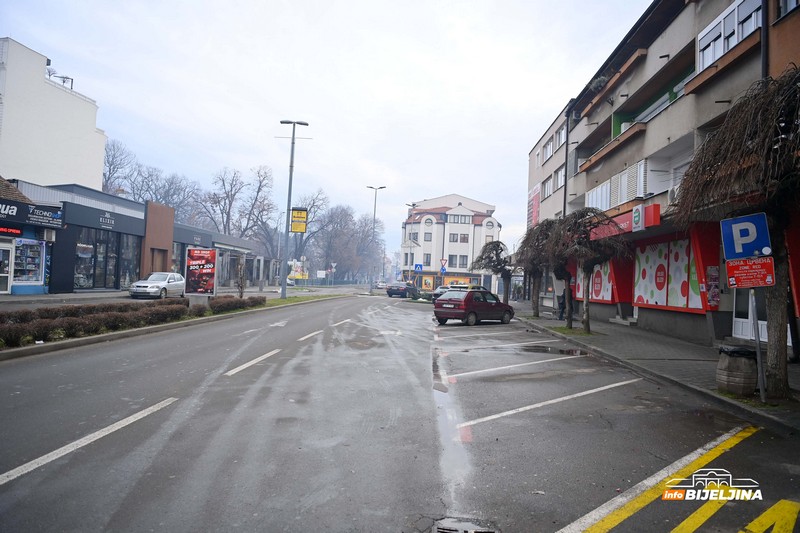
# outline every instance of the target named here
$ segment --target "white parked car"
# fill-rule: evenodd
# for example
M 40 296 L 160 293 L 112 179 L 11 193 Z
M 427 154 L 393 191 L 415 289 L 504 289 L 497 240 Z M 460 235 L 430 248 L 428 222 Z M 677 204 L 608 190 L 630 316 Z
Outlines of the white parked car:
M 142 297 L 165 298 L 169 296 L 177 296 L 184 297 L 185 291 L 185 279 L 181 274 L 170 272 L 153 272 L 147 279 L 138 281 L 129 287 L 129 293 L 132 298 Z

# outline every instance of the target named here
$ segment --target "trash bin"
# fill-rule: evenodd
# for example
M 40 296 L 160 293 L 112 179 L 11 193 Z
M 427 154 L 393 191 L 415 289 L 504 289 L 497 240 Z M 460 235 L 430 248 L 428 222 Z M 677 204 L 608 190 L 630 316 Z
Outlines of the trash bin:
M 721 345 L 719 349 L 720 357 L 716 371 L 716 381 L 719 390 L 741 396 L 752 396 L 757 388 L 758 377 L 755 347 L 736 345 Z

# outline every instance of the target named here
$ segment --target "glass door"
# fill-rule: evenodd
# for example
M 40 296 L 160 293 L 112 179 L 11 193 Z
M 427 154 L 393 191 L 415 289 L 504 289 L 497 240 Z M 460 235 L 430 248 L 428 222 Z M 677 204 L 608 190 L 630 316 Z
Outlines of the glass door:
M 10 262 L 11 256 L 11 248 L 0 247 L 0 293 L 10 293 L 11 266 Z

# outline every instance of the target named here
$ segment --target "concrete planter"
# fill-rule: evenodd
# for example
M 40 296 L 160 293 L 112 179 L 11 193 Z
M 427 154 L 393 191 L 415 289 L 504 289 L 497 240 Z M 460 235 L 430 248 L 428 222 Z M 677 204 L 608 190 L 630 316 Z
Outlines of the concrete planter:
M 751 396 L 755 393 L 757 386 L 757 364 L 755 359 L 748 357 L 736 356 L 732 356 L 722 353 L 717 366 L 716 375 L 716 379 L 718 390 L 742 396 Z

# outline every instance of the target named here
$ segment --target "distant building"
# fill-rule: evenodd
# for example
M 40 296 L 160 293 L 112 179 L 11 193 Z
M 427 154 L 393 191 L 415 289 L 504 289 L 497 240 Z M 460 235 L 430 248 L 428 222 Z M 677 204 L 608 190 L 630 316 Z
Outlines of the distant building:
M 416 285 L 424 290 L 434 290 L 437 286 L 455 283 L 473 283 L 491 287 L 492 275 L 487 272 L 471 272 L 469 269 L 475 257 L 479 254 L 485 243 L 500 239 L 501 224 L 494 217 L 495 206 L 454 194 L 415 202 L 408 211 L 408 218 L 402 223 L 403 233 L 401 249 L 401 271 L 404 279 L 413 280 Z
M 73 183 L 99 190 L 102 186 L 106 134 L 95 126 L 98 108 L 95 101 L 73 90 L 73 78 L 57 74 L 48 77 L 47 67 L 51 64 L 48 58 L 9 38 L 0 38 L 0 175 L 6 179 L 21 179 L 43 185 Z

